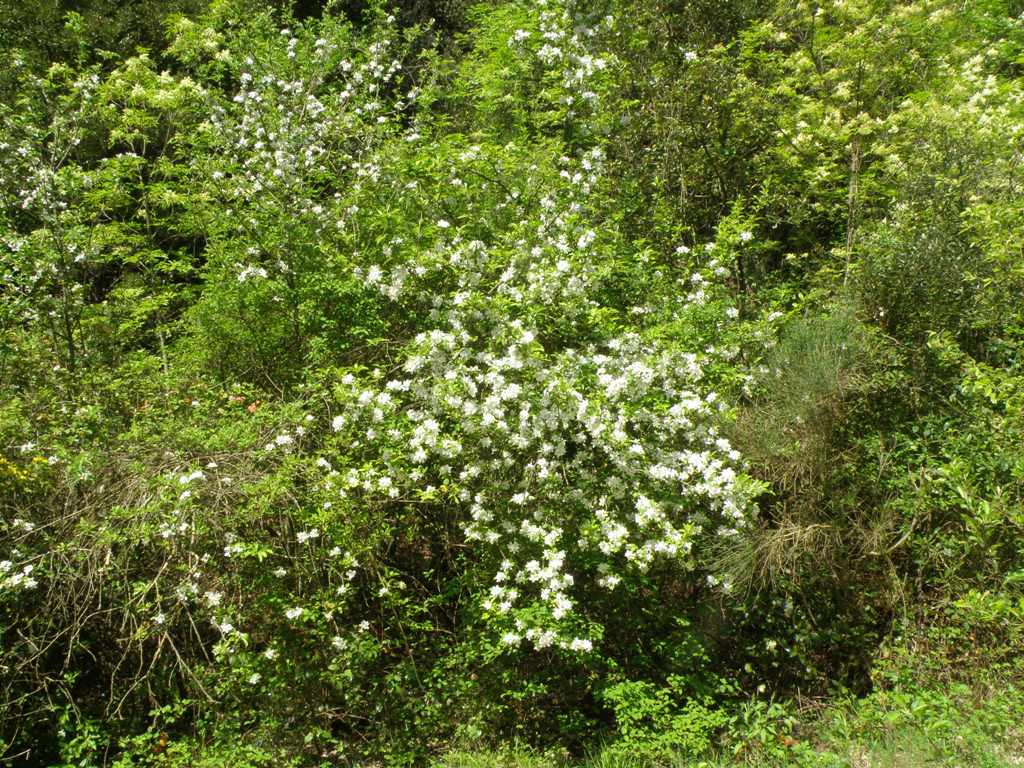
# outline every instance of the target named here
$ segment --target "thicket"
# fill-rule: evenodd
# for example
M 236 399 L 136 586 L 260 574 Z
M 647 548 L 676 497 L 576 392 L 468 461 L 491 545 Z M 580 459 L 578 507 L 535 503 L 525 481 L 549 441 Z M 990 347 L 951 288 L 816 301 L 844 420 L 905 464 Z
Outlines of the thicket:
M 1024 179 L 1024 10 L 1016 0 L 778 0 L 276 3 L 230 0 L 58 3 L 0 2 L 0 560 L 0 763 L 35 766 L 419 764 L 454 747 L 520 744 L 659 759 L 705 753 L 722 735 L 787 717 L 781 704 L 836 692 L 881 697 L 903 685 L 1021 680 L 1024 645 Z M 766 725 L 750 742 L 786 755 L 783 735 Z

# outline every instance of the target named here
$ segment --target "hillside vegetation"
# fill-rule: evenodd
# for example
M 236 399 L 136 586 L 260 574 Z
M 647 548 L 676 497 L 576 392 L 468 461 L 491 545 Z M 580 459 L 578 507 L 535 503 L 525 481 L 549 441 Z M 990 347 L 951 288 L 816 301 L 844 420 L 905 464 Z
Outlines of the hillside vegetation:
M 513 766 L 1024 764 L 1024 10 L 1020 0 L 395 0 L 0 1 L 0 764 L 41 767 L 428 765 Z

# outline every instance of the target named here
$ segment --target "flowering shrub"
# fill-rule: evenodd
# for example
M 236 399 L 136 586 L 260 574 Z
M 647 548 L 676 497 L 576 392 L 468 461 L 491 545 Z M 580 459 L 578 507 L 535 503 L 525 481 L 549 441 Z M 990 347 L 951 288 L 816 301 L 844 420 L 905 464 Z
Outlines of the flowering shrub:
M 606 313 L 659 314 L 609 283 L 624 246 L 602 213 L 603 155 L 592 128 L 602 76 L 612 63 L 590 42 L 611 19 L 598 18 L 594 27 L 568 7 L 542 3 L 536 12 L 520 10 L 521 29 L 510 30 L 499 54 L 534 74 L 576 138 L 570 148 L 548 140 L 519 157 L 480 134 L 474 144 L 439 134 L 416 117 L 419 87 L 403 85 L 402 51 L 390 16 L 355 48 L 336 25 L 282 32 L 258 60 L 225 50 L 213 58 L 237 63 L 238 92 L 228 105 L 216 106 L 209 126 L 217 155 L 202 171 L 236 216 L 214 235 L 211 281 L 222 286 L 214 301 L 230 296 L 265 322 L 277 311 L 294 322 L 270 321 L 300 344 L 309 336 L 307 304 L 331 284 L 377 315 L 367 365 L 342 375 L 332 406 L 332 438 L 318 457 L 326 471 L 323 492 L 339 516 L 359 505 L 402 520 L 404 505 L 456 505 L 466 538 L 492 573 L 482 605 L 505 644 L 590 651 L 600 632 L 577 605 L 597 585 L 609 590 L 662 560 L 690 570 L 703 537 L 730 535 L 745 523 L 753 487 L 737 472 L 739 457 L 716 427 L 725 404 L 703 383 L 702 355 L 601 322 Z M 293 437 L 282 433 L 267 448 L 292 450 Z M 703 289 L 688 298 L 702 305 Z

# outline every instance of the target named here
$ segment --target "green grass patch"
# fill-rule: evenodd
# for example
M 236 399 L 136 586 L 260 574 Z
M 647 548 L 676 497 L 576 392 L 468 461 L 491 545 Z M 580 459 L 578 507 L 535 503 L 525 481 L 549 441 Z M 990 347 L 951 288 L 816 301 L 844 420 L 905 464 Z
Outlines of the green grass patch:
M 934 688 L 903 691 L 879 691 L 861 699 L 839 697 L 823 705 L 805 706 L 801 712 L 792 704 L 754 700 L 737 709 L 716 745 L 698 757 L 681 754 L 647 754 L 640 748 L 631 753 L 613 745 L 581 760 L 556 753 L 543 753 L 518 745 L 490 751 L 467 749 L 450 752 L 435 762 L 436 768 L 646 768 L 650 766 L 709 768 L 804 766 L 808 768 L 913 768 L 928 766 L 1006 768 L 1024 765 L 1024 692 L 1010 684 L 998 690 L 955 684 L 943 689 Z

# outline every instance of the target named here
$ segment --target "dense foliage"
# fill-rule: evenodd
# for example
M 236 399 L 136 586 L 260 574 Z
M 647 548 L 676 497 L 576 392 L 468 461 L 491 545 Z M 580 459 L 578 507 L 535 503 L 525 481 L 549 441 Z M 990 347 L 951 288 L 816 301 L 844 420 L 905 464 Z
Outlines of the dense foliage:
M 1000 676 L 1011 689 L 1024 673 L 1024 177 L 1024 10 L 1013 0 L 838 0 L 398 2 L 260 3 L 248 0 L 76 4 L 0 2 L 0 507 L 0 762 L 38 766 L 417 764 L 454 748 L 518 743 L 663 760 L 727 743 L 785 757 L 793 739 L 786 701 L 842 689 L 856 696 Z

